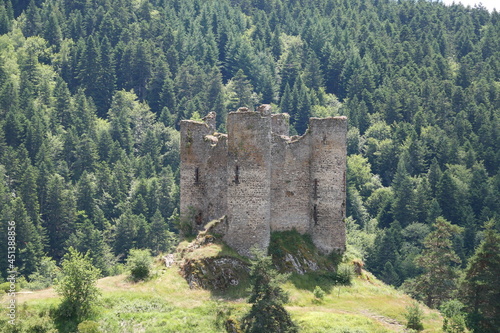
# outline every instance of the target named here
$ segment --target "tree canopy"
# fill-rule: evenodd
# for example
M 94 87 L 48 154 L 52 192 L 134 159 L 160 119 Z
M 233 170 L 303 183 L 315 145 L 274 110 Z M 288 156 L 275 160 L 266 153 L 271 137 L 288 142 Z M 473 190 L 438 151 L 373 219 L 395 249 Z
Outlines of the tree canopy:
M 19 226 L 18 265 L 25 277 L 38 272 L 44 253 L 59 262 L 73 245 L 86 252 L 85 244 L 75 244 L 75 239 L 87 239 L 92 245 L 89 254 L 95 265 L 102 268 L 114 260 L 124 260 L 131 248 L 165 251 L 172 245 L 179 202 L 179 121 L 213 111 L 217 112 L 217 129 L 224 133 L 226 114 L 240 106 L 272 103 L 275 111 L 289 112 L 293 134 L 304 134 L 309 116 L 347 115 L 349 122 L 348 144 L 347 211 L 360 253 L 365 255 L 366 267 L 387 282 L 397 286 L 424 273 L 417 259 L 426 249 L 425 239 L 439 216 L 464 230 L 452 243 L 462 269 L 468 266 L 486 234 L 480 229 L 488 221 L 493 221 L 492 231 L 500 228 L 500 14 L 481 7 L 448 6 L 436 1 L 338 0 L 219 0 L 70 1 L 54 0 L 4 0 L 0 5 L 0 231 L 5 235 L 9 221 L 15 219 Z M 5 279 L 7 263 L 5 256 L 0 258 L 0 272 Z

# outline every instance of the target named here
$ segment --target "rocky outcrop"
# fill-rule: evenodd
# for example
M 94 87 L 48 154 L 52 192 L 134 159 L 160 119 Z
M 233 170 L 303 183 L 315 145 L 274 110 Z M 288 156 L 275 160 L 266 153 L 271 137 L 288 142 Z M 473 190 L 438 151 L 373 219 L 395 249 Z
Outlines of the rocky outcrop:
M 236 258 L 230 257 L 208 257 L 206 258 L 185 260 L 181 267 L 181 274 L 187 281 L 191 289 L 192 288 L 200 288 L 212 290 L 224 291 L 233 286 L 237 286 L 243 280 L 248 280 L 249 268 L 247 264 Z
M 302 235 L 293 229 L 292 231 L 278 232 L 273 232 L 269 249 L 275 265 L 280 272 L 285 272 L 303 274 L 311 272 L 335 272 L 340 259 L 340 254 L 338 257 L 334 254 L 325 256 L 316 248 L 308 235 Z

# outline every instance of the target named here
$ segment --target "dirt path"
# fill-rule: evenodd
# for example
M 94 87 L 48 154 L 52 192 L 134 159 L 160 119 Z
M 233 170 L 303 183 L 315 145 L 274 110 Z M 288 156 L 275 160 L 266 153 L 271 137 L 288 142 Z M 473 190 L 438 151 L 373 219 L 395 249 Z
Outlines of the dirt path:
M 358 312 L 356 311 L 349 311 L 341 310 L 333 308 L 317 307 L 312 306 L 308 307 L 290 306 L 286 306 L 286 310 L 307 311 L 317 311 L 334 313 L 338 314 L 353 315 L 359 315 L 370 318 L 376 321 L 392 332 L 407 332 L 404 325 L 394 319 L 377 314 L 363 309 Z
M 376 314 L 366 310 L 363 310 L 359 313 L 365 316 L 369 317 L 377 321 L 392 331 L 397 332 L 406 332 L 405 326 L 396 320 L 391 318 Z

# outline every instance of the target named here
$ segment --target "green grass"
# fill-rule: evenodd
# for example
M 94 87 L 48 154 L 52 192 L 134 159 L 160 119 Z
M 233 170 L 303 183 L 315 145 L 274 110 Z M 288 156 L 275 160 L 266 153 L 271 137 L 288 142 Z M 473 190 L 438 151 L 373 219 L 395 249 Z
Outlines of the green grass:
M 296 320 L 299 323 L 303 333 L 381 333 L 390 332 L 390 330 L 385 329 L 382 324 L 379 323 L 364 316 L 358 315 L 331 313 L 326 313 L 322 311 L 306 311 L 302 312 L 294 312 Z
M 158 271 L 155 278 L 147 282 L 133 283 L 128 282 L 125 275 L 103 279 L 98 283 L 103 292 L 101 303 L 93 320 L 97 322 L 103 332 L 187 332 L 219 333 L 224 331 L 221 325 L 227 317 L 239 318 L 250 308 L 245 299 L 231 299 L 218 296 L 206 290 L 191 290 L 184 279 L 179 275 L 175 267 L 167 270 L 157 267 Z M 328 289 L 322 286 L 326 293 L 322 300 L 316 300 L 309 287 L 317 283 L 321 286 L 322 280 L 313 275 L 297 276 L 283 286 L 291 298 L 286 307 L 303 332 L 322 333 L 399 332 L 398 327 L 404 327 L 385 323 L 394 322 L 404 325 L 406 308 L 412 301 L 408 296 L 383 284 L 368 273 L 365 278 L 355 278 L 351 286 L 332 286 Z M 59 300 L 56 295 L 41 299 L 35 297 L 36 292 L 26 300 L 21 314 L 27 322 L 47 321 L 48 316 L 57 307 Z M 439 332 L 442 323 L 438 312 L 424 308 L 424 326 L 427 332 Z M 296 287 L 297 281 L 305 285 L 301 288 Z
M 239 285 L 219 293 L 207 290 L 191 289 L 179 273 L 178 267 L 166 268 L 158 261 L 155 266 L 153 278 L 147 281 L 135 283 L 128 281 L 126 275 L 108 277 L 100 280 L 98 285 L 102 292 L 101 302 L 91 320 L 98 324 L 102 332 L 143 332 L 216 333 L 224 332 L 224 322 L 229 318 L 239 320 L 250 307 L 246 302 L 248 294 L 248 281 L 244 281 Z M 283 288 L 289 293 L 289 302 L 286 307 L 300 328 L 300 332 L 311 333 L 363 333 L 402 332 L 404 328 L 406 307 L 413 302 L 411 298 L 397 290 L 384 284 L 365 271 L 362 276 L 354 278 L 350 286 L 338 285 L 334 273 L 319 272 L 302 275 L 292 274 Z M 51 290 L 43 290 L 21 296 L 19 313 L 22 323 L 18 327 L 20 332 L 54 332 L 53 315 L 61 299 Z M 223 244 L 211 243 L 191 251 L 184 251 L 185 257 L 194 260 L 208 257 L 229 256 L 237 256 L 233 250 Z M 423 323 L 426 332 L 441 332 L 442 320 L 438 312 L 422 306 L 424 313 Z M 313 291 L 316 286 L 320 286 L 326 293 L 321 300 L 314 297 Z M 0 332 L 9 332 L 4 323 L 0 317 Z M 309 247 L 305 242 L 287 246 Z M 74 332 L 76 329 L 61 329 L 61 332 Z M 290 238 L 294 239 L 297 235 L 291 233 Z M 188 244 L 184 243 L 181 247 L 187 248 Z

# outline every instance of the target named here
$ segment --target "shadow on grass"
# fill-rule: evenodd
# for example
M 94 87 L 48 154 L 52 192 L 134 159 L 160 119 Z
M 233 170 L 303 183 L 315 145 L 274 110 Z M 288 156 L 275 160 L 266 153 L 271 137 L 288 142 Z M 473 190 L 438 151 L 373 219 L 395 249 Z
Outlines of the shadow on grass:
M 289 279 L 297 289 L 307 290 L 313 292 L 316 286 L 318 286 L 326 292 L 330 292 L 334 287 L 341 285 L 346 285 L 350 284 L 342 280 L 336 273 L 332 272 L 310 272 L 302 275 L 294 273 Z
M 64 303 L 61 303 L 58 307 L 52 308 L 50 312 L 50 317 L 53 319 L 54 325 L 59 333 L 70 333 L 79 332 L 79 324 L 83 322 L 93 322 L 93 320 L 96 320 L 99 315 L 98 308 L 96 307 L 92 307 L 87 315 L 83 318 L 77 318 L 77 316 L 72 313 L 70 309 L 64 306 Z M 85 332 L 93 332 L 93 330 L 85 330 Z M 36 329 L 32 332 L 38 332 Z M 85 326 L 88 327 L 88 325 Z
M 56 314 L 55 313 L 54 319 L 54 323 L 59 333 L 68 333 L 77 332 L 79 323 L 76 319 L 72 318 L 65 318 Z

